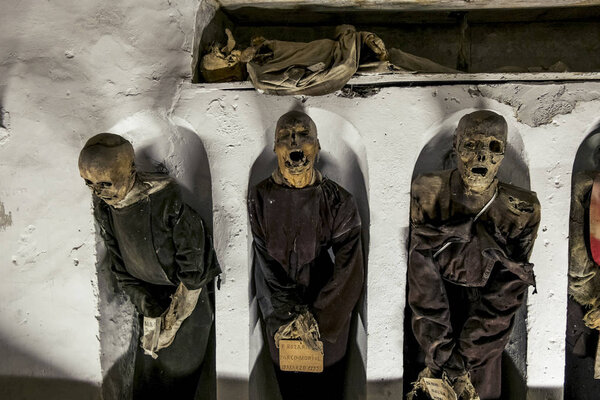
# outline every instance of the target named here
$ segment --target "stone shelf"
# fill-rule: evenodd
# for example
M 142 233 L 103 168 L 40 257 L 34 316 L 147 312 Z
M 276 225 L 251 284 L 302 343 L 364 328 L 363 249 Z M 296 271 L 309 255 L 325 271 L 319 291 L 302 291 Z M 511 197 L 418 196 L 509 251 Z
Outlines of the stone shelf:
M 349 80 L 346 85 L 357 86 L 425 86 L 461 84 L 524 82 L 566 82 L 589 81 L 600 81 L 600 72 L 568 72 L 564 73 L 545 72 L 541 73 L 474 73 L 452 74 L 428 74 L 416 73 L 394 74 L 364 75 L 356 75 Z M 188 83 L 186 88 L 193 89 L 218 90 L 255 90 L 250 81 L 241 81 L 239 82 L 215 83 Z

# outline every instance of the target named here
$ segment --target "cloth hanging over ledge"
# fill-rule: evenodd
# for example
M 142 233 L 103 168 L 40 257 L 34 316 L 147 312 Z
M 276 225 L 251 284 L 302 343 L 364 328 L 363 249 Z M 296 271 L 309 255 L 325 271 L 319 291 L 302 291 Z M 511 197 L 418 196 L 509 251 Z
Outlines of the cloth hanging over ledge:
M 375 34 L 368 32 L 357 32 L 352 26 L 344 25 L 336 28 L 336 40 L 326 39 L 317 40 L 307 43 L 272 40 L 264 40 L 257 47 L 254 57 L 247 65 L 249 76 L 255 88 L 268 94 L 289 95 L 324 95 L 341 89 L 345 84 L 356 72 L 362 60 L 387 60 L 387 52 L 381 40 Z

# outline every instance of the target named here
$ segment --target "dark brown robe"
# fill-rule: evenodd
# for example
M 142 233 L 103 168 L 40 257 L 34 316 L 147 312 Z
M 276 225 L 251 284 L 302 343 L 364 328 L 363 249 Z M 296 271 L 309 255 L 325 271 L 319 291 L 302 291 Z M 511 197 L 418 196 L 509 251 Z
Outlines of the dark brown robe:
M 363 257 L 361 243 L 361 224 L 358 211 L 352 196 L 337 184 L 326 178 L 319 179 L 312 185 L 302 188 L 293 188 L 278 184 L 270 177 L 250 189 L 248 200 L 249 217 L 253 236 L 254 257 L 253 264 L 256 294 L 261 313 L 266 324 L 267 337 L 273 361 L 278 365 L 279 354 L 274 344 L 274 334 L 280 326 L 294 319 L 297 314 L 305 309 L 311 311 L 317 321 L 324 347 L 324 367 L 329 366 L 342 359 L 346 351 L 351 315 L 361 293 L 364 279 Z
M 452 377 L 460 375 L 467 371 L 471 373 L 471 379 L 482 400 L 500 398 L 500 360 L 511 331 L 515 314 L 522 303 L 527 287 L 534 284 L 533 265 L 528 262 L 540 220 L 540 207 L 535 193 L 505 183 L 498 183 L 498 195 L 487 210 L 474 222 L 475 214 L 456 201 L 456 193 L 462 189 L 458 170 L 450 170 L 418 176 L 412 184 L 411 227 L 408 273 L 408 301 L 412 311 L 412 325 L 415 336 L 425 354 L 425 363 L 436 375 L 445 372 Z M 433 255 L 448 241 L 453 242 L 434 259 Z

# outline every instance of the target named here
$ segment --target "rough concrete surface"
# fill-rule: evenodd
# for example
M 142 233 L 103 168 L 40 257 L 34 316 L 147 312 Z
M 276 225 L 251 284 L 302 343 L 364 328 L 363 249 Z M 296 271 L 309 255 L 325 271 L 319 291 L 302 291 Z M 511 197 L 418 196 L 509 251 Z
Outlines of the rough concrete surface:
M 335 154 L 336 121 L 358 133 L 345 138 L 355 153 L 365 180 L 370 220 L 369 273 L 368 277 L 366 358 L 369 400 L 398 398 L 402 384 L 402 353 L 409 191 L 412 174 L 420 150 L 452 120 L 475 108 L 490 108 L 504 115 L 523 142 L 520 157 L 528 167 L 532 189 L 538 193 L 542 206 L 542 223 L 532 259 L 536 266 L 538 293 L 528 297 L 527 380 L 531 398 L 560 398 L 563 375 L 568 223 L 570 173 L 579 143 L 600 120 L 600 83 L 469 85 L 410 87 L 383 87 L 366 97 L 330 95 L 316 98 L 263 96 L 251 90 L 214 90 L 185 83 L 191 79 L 192 46 L 198 9 L 214 10 L 212 3 L 189 0 L 98 2 L 5 0 L 0 18 L 0 195 L 2 204 L 0 238 L 0 399 L 37 399 L 100 398 L 102 380 L 127 354 L 132 334 L 123 298 L 106 290 L 108 276 L 97 263 L 101 257 L 91 213 L 90 194 L 78 174 L 76 161 L 82 144 L 93 134 L 112 129 L 131 136 L 149 155 L 162 154 L 175 176 L 191 187 L 206 187 L 207 176 L 186 174 L 197 152 L 180 150 L 204 148 L 210 169 L 208 180 L 211 184 L 199 205 L 212 196 L 215 246 L 224 271 L 223 284 L 217 295 L 217 369 L 222 399 L 246 397 L 252 363 L 249 286 L 249 237 L 245 200 L 252 167 L 260 155 L 271 150 L 271 133 L 278 116 L 299 104 L 318 117 L 332 152 L 330 160 L 348 160 Z M 349 172 L 343 165 L 333 163 L 341 177 Z

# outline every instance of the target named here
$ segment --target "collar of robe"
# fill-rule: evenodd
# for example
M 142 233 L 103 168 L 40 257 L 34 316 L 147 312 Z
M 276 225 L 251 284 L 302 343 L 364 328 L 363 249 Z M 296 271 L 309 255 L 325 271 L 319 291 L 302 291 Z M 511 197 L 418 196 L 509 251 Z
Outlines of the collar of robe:
M 290 184 L 281 173 L 278 167 L 276 167 L 271 176 L 273 180 L 276 184 L 292 188 L 296 188 Z M 323 179 L 321 172 L 315 168 L 313 168 L 313 173 L 311 181 L 306 187 L 313 186 L 313 185 L 321 183 Z
M 133 187 L 122 200 L 112 206 L 115 208 L 123 208 L 138 202 L 142 199 L 147 197 L 151 194 L 161 190 L 169 183 L 169 179 L 164 179 L 162 176 L 158 179 L 152 179 L 154 178 L 153 174 L 137 173 L 135 183 Z

